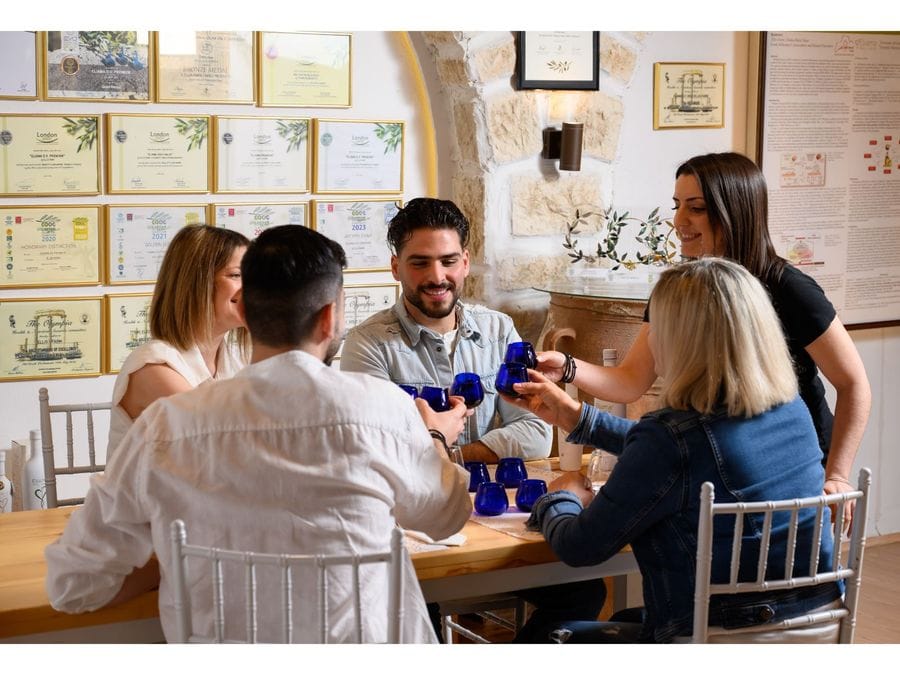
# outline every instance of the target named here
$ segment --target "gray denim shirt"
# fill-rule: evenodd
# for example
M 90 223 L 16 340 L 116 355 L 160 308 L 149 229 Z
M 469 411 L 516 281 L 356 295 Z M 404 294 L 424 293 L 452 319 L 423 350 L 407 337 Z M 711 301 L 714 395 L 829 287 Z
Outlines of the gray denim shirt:
M 422 326 L 410 317 L 401 297 L 394 307 L 379 312 L 348 333 L 340 358 L 341 370 L 359 372 L 419 388 L 424 385 L 450 387 L 456 372 L 474 372 L 480 376 L 485 392 L 484 402 L 475 410 L 478 438 L 469 439 L 468 425 L 457 441 L 461 446 L 478 439 L 501 457 L 520 457 L 527 460 L 549 457 L 552 439 L 552 428 L 532 414 L 503 401 L 497 393 L 495 379 L 499 366 L 503 362 L 508 343 L 521 340 L 509 316 L 482 306 L 458 303 L 456 311 L 459 333 L 454 353 L 449 355 L 442 335 Z

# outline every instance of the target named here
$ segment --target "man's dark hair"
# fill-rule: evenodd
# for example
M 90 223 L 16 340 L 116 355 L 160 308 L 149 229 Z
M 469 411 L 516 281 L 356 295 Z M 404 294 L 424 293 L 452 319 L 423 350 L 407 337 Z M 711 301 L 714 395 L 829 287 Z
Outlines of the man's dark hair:
M 273 347 L 295 347 L 310 335 L 318 314 L 323 307 L 336 301 L 343 283 L 343 269 L 346 265 L 346 256 L 340 245 L 315 231 L 299 225 L 284 225 L 265 230 L 249 245 L 241 264 L 243 298 L 247 325 L 253 341 Z
M 408 202 L 405 207 L 399 210 L 390 223 L 387 235 L 388 244 L 394 254 L 399 255 L 400 251 L 415 230 L 422 228 L 437 229 L 454 229 L 459 236 L 462 249 L 467 247 L 469 235 L 469 222 L 453 201 L 430 198 L 416 198 Z

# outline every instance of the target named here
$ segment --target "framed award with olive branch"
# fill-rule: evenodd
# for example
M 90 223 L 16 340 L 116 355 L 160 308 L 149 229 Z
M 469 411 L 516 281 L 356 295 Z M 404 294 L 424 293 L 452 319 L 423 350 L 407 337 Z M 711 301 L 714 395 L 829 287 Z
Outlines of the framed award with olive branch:
M 316 119 L 314 126 L 314 192 L 321 194 L 353 193 L 360 194 L 401 193 L 403 189 L 404 122 L 397 120 L 376 121 L 336 119 Z
M 0 64 L 4 64 L 0 70 L 0 99 L 10 99 L 33 100 L 38 98 L 38 57 L 40 46 L 40 39 L 37 31 L 0 31 Z
M 136 103 L 150 102 L 152 68 L 150 31 L 50 31 L 43 33 L 43 64 L 42 91 L 44 100 L 90 101 L 101 100 Z
M 262 107 L 351 107 L 351 35 L 346 33 L 260 32 L 258 36 L 258 105 Z
M 217 116 L 215 120 L 215 174 L 214 191 L 218 193 L 303 193 L 309 191 L 309 145 L 308 141 L 310 120 L 306 118 Z
M 96 195 L 100 193 L 100 170 L 99 115 L 32 115 L 10 114 L 0 116 L 0 196 L 67 196 Z
M 117 114 L 107 112 L 107 191 L 112 194 L 165 193 L 205 193 L 209 191 L 211 166 L 208 138 L 210 119 L 208 115 Z
M 400 285 L 396 283 L 386 283 L 382 284 L 374 284 L 344 285 L 344 303 L 345 323 L 348 330 L 358 326 L 371 316 L 380 311 L 394 306 L 400 296 Z
M 240 232 L 250 239 L 256 238 L 262 231 L 271 227 L 282 225 L 293 225 L 308 226 L 308 205 L 304 202 L 285 202 L 281 203 L 247 203 L 213 204 L 214 225 Z
M 152 293 L 134 293 L 132 294 L 109 294 L 104 297 L 105 313 L 105 328 L 104 335 L 106 348 L 104 362 L 104 372 L 113 374 L 119 372 L 123 363 L 132 350 L 152 339 L 149 326 L 149 316 Z
M 395 216 L 402 204 L 399 200 L 382 199 L 362 201 L 352 200 L 313 200 L 314 227 L 317 231 L 342 245 L 347 257 L 347 272 L 378 271 L 389 271 L 391 254 L 387 244 L 387 230 L 391 219 Z
M 156 86 L 156 102 L 253 104 L 255 100 L 254 31 L 188 31 L 166 30 L 154 33 Z
M 56 298 L 32 298 L 0 299 L 0 314 L 3 318 L 0 328 L 0 381 L 96 376 L 102 373 L 102 342 L 103 306 L 101 297 L 60 297 Z
M 517 89 L 580 90 L 599 90 L 599 31 L 519 31 L 517 35 L 516 83 Z

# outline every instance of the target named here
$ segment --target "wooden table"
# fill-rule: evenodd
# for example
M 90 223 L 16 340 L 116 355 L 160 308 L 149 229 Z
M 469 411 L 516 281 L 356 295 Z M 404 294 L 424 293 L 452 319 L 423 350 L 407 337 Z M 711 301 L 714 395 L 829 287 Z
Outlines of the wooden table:
M 118 606 L 78 615 L 61 614 L 50 607 L 44 585 L 46 570 L 44 548 L 61 534 L 75 506 L 49 510 L 20 512 L 0 515 L 0 642 L 146 642 L 164 640 L 159 623 L 157 592 L 148 593 Z M 426 600 L 437 601 L 600 577 L 630 574 L 638 571 L 631 551 L 623 551 L 601 565 L 585 568 L 572 568 L 559 561 L 545 541 L 525 541 L 469 521 L 463 529 L 468 541 L 462 546 L 411 555 Z

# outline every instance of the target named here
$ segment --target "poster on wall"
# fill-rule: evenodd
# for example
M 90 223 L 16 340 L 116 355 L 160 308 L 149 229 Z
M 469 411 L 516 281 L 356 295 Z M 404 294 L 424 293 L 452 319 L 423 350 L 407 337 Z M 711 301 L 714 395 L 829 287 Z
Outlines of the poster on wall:
M 152 339 L 149 326 L 152 293 L 135 293 L 133 294 L 109 294 L 105 296 L 105 321 L 106 325 L 105 336 L 107 345 L 104 369 L 105 373 L 118 373 L 127 356 L 136 348 Z
M 0 381 L 95 376 L 101 374 L 102 310 L 101 298 L 66 298 L 51 298 L 0 299 Z
M 370 271 L 390 271 L 391 252 L 387 244 L 387 231 L 389 223 L 402 205 L 398 200 L 373 200 L 365 201 L 343 200 L 313 200 L 313 210 L 315 217 L 315 230 L 341 244 L 347 256 L 347 272 Z
M 214 220 L 215 225 L 240 232 L 249 239 L 255 239 L 262 231 L 271 227 L 282 225 L 291 225 L 308 226 L 307 204 L 302 202 L 285 203 L 225 204 L 213 204 Z
M 324 194 L 349 192 L 365 194 L 384 193 L 401 193 L 403 187 L 404 122 L 395 120 L 378 121 L 318 119 L 315 121 L 314 160 L 315 192 Z
M 315 33 L 259 32 L 258 37 L 259 89 L 258 104 L 264 107 L 351 107 L 351 35 L 344 33 Z
M 189 31 L 166 30 L 155 33 L 156 55 L 156 102 L 254 104 L 254 33 L 250 31 Z
M 218 116 L 215 120 L 215 176 L 214 191 L 218 193 L 308 193 L 309 144 L 308 139 L 310 122 L 309 118 L 237 117 Z
M 38 95 L 38 59 L 39 40 L 38 33 L 34 31 L 0 31 L 0 86 L 0 99 L 11 99 L 34 100 Z

